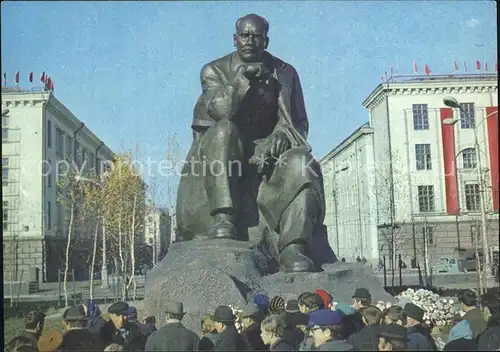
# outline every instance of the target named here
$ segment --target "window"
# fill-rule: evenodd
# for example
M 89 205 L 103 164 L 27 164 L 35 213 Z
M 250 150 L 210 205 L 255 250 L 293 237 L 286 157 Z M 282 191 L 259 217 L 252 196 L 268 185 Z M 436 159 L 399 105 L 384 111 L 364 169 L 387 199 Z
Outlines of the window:
M 97 173 L 101 173 L 101 168 L 100 166 L 102 161 L 98 158 L 96 160 L 96 171 Z
M 7 230 L 8 228 L 8 209 L 5 207 L 3 207 L 2 210 L 2 214 L 3 230 Z
M 70 135 L 66 135 L 66 158 L 71 160 L 73 155 L 73 139 Z
M 477 184 L 466 184 L 465 187 L 465 193 L 466 209 L 470 211 L 475 211 L 480 209 L 480 198 L 479 185 Z
M 424 186 L 418 186 L 418 192 L 419 208 L 420 212 L 430 212 L 434 211 L 434 193 L 433 186 L 431 185 L 428 185 Z
M 429 128 L 428 113 L 428 108 L 427 104 L 413 104 L 413 118 L 414 130 L 428 130 Z
M 85 148 L 83 148 L 82 153 L 82 164 L 85 163 L 85 167 L 87 168 L 88 164 L 88 150 Z
M 49 201 L 47 201 L 47 229 L 51 229 L 52 222 L 51 215 L 51 202 Z
M 2 127 L 6 127 L 9 126 L 9 116 L 2 116 Z
M 88 162 L 89 166 L 89 169 L 93 169 L 95 165 L 94 166 L 95 162 L 95 158 L 94 153 L 90 152 L 89 153 L 89 158 Z
M 471 225 L 471 229 L 470 233 L 471 237 L 471 243 L 474 248 L 477 241 L 478 243 L 481 237 L 480 232 L 481 234 L 481 225 Z
M 7 186 L 8 185 L 9 173 L 9 169 L 6 167 L 2 167 L 2 184 L 3 186 Z
M 433 232 L 433 228 L 431 227 L 424 227 L 423 230 L 424 240 L 426 241 L 427 245 L 433 245 L 434 243 Z
M 8 128 L 2 128 L 2 139 L 3 141 L 8 140 Z
M 463 164 L 463 168 L 468 169 L 473 169 L 477 167 L 477 156 L 474 148 L 469 148 L 462 151 Z
M 2 166 L 8 166 L 9 160 L 7 157 L 2 157 Z
M 419 170 L 431 170 L 432 168 L 431 153 L 431 148 L 430 144 L 416 144 L 415 146 L 416 162 L 416 169 Z
M 80 166 L 82 162 L 81 153 L 82 152 L 80 144 L 77 142 L 75 142 L 75 161 L 78 166 Z
M 64 130 L 63 132 L 60 128 L 56 127 L 56 155 L 63 157 L 64 155 Z
M 47 187 L 50 188 L 52 187 L 52 164 L 51 160 L 48 160 L 48 164 L 45 164 L 47 168 L 46 173 L 47 183 Z
M 47 120 L 47 147 L 50 148 L 52 147 L 52 124 L 51 120 Z
M 474 103 L 462 103 L 461 106 L 468 114 L 468 115 L 463 112 L 461 108 L 460 112 L 460 116 L 461 128 L 464 129 L 468 129 L 475 128 L 475 120 Z

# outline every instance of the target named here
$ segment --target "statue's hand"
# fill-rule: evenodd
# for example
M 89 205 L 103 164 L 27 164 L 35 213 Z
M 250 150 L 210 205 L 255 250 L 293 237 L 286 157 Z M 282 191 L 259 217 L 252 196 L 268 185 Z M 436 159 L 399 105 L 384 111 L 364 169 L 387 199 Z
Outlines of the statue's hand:
M 269 151 L 269 155 L 272 157 L 278 157 L 283 153 L 290 148 L 291 144 L 289 139 L 285 133 L 281 131 L 275 131 L 272 136 L 271 147 Z
M 245 65 L 246 68 L 244 73 L 245 77 L 249 79 L 251 81 L 257 81 L 262 79 L 268 76 L 269 72 L 266 67 L 263 63 L 253 63 Z

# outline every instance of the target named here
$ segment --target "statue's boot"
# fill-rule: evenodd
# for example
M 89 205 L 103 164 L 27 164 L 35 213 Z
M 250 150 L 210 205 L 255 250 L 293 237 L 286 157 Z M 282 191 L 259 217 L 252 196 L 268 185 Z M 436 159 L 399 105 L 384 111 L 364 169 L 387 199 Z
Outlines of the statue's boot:
M 313 262 L 305 253 L 305 246 L 301 244 L 290 244 L 281 251 L 280 258 L 280 270 L 285 273 L 298 272 L 312 272 L 316 269 Z
M 218 238 L 233 239 L 237 239 L 237 231 L 236 227 L 234 223 L 233 217 L 228 214 L 218 214 L 214 216 L 215 220 L 214 225 L 210 229 L 208 234 L 209 238 L 215 239 Z

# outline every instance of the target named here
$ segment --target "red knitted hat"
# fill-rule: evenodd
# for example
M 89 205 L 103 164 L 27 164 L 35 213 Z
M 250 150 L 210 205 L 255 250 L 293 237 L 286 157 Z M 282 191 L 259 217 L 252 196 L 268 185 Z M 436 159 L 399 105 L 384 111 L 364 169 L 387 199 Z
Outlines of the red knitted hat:
M 324 303 L 324 308 L 328 308 L 330 304 L 330 300 L 329 295 L 326 291 L 319 289 L 318 289 L 314 292 L 317 294 L 321 297 Z

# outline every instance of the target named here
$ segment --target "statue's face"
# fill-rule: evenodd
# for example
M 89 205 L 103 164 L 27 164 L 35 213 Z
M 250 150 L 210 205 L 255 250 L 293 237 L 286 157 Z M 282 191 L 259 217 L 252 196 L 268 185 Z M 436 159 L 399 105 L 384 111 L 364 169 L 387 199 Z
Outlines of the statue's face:
M 237 51 L 242 60 L 246 62 L 251 62 L 258 61 L 267 47 L 269 41 L 263 24 L 258 21 L 250 19 L 243 21 L 237 29 L 237 33 L 234 36 L 234 43 L 237 49 Z

